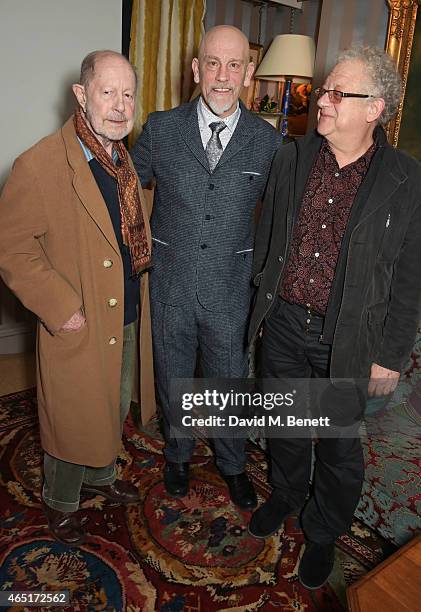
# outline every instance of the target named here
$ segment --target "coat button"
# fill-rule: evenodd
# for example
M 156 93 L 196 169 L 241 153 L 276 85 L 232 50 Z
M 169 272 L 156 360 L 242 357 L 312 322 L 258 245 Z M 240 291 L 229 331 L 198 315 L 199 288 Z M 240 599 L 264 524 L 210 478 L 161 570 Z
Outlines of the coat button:
M 202 244 L 200 245 L 201 249 L 206 249 L 207 248 L 207 244 Z
M 284 260 L 283 256 L 281 254 L 278 258 L 278 261 L 282 263 Z
M 215 185 L 213 184 L 209 184 L 208 188 L 210 189 L 208 190 L 214 190 Z
M 271 300 L 273 297 L 273 295 L 269 292 L 267 293 L 266 294 L 266 299 Z
M 105 268 L 109 268 L 112 267 L 113 263 L 112 260 L 106 259 L 103 261 L 103 265 Z
M 109 340 L 109 344 L 112 345 L 116 344 L 117 342 L 117 338 L 115 337 L 111 337 Z
M 111 307 L 115 307 L 117 305 L 118 301 L 116 298 L 110 298 L 108 301 L 108 305 Z

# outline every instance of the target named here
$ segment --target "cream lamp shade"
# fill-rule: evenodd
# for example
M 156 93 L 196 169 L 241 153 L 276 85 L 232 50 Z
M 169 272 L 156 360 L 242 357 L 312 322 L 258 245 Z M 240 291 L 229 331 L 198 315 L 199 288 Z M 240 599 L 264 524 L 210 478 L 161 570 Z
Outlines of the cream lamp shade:
M 264 80 L 277 81 L 281 81 L 290 80 L 295 83 L 308 83 L 313 75 L 313 71 L 315 55 L 315 44 L 313 38 L 309 36 L 292 34 L 282 34 L 275 37 L 267 51 L 255 74 L 255 78 Z

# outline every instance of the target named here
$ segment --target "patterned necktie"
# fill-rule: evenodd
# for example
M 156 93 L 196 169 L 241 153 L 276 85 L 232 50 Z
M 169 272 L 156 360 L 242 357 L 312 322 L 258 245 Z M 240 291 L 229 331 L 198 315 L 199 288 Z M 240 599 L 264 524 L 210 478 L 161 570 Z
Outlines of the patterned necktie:
M 226 128 L 226 124 L 223 122 L 213 122 L 209 124 L 209 128 L 212 130 L 212 134 L 206 146 L 205 152 L 206 154 L 211 172 L 213 172 L 223 152 L 222 144 L 219 136 L 220 132 Z

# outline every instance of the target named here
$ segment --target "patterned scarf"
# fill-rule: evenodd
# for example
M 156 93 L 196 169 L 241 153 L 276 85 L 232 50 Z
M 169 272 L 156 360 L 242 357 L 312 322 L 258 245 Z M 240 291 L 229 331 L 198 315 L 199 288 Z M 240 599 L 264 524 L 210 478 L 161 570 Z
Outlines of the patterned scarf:
M 128 153 L 122 141 L 113 142 L 113 146 L 118 155 L 120 162 L 119 166 L 115 165 L 113 161 L 87 125 L 80 108 L 74 114 L 74 123 L 77 135 L 88 148 L 95 158 L 109 175 L 116 179 L 118 188 L 121 222 L 121 230 L 123 242 L 129 249 L 133 276 L 148 267 L 151 256 L 147 241 L 145 226 L 140 200 L 137 177 L 129 162 Z

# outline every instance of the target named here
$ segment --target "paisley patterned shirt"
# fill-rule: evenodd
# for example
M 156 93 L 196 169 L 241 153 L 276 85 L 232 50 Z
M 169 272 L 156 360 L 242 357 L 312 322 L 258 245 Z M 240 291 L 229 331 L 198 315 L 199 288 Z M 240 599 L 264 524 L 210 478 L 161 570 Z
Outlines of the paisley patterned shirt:
M 327 142 L 324 141 L 309 176 L 298 218 L 294 228 L 289 256 L 284 273 L 280 293 L 281 297 L 291 303 L 303 306 L 320 314 L 325 315 L 343 237 L 354 200 L 358 190 L 367 172 L 376 148 L 375 142 L 360 158 L 344 167 L 340 168 Z

